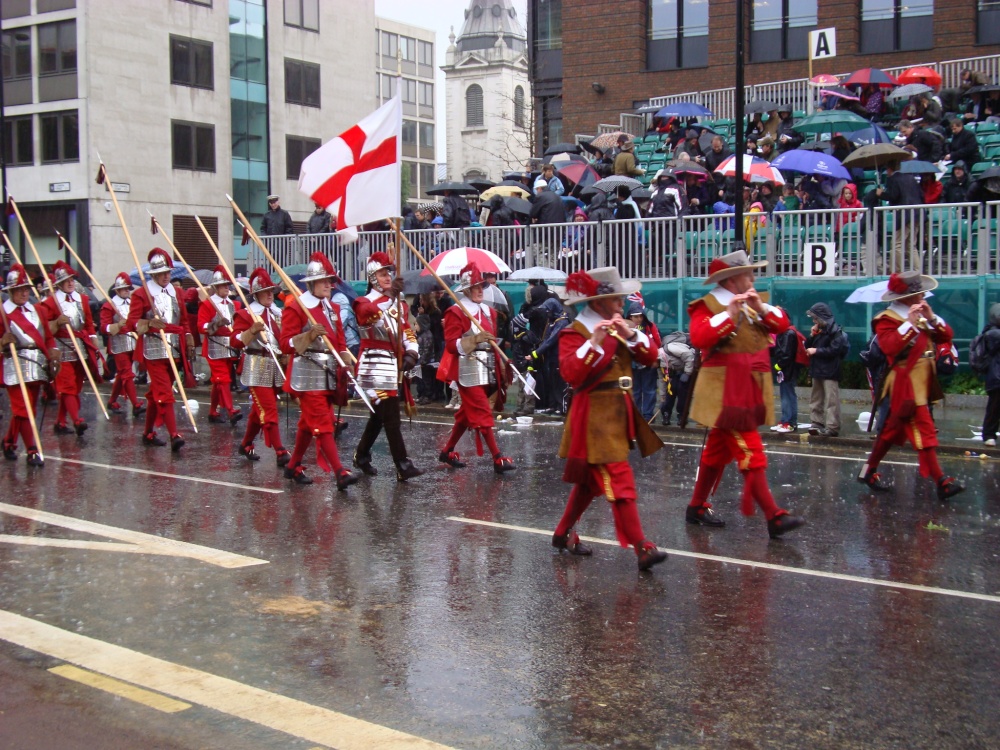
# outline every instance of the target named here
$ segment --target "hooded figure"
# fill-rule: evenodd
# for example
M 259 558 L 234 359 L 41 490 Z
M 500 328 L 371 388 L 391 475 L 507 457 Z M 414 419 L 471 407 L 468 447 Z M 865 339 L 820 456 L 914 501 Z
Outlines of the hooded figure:
M 806 312 L 813 321 L 813 326 L 805 342 L 806 352 L 809 356 L 809 368 L 813 383 L 810 402 L 811 410 L 811 421 L 810 434 L 834 437 L 840 433 L 840 399 L 839 384 L 843 361 L 849 351 L 849 340 L 840 325 L 836 323 L 832 312 L 827 304 L 820 302 L 815 304 Z
M 495 195 L 488 201 L 487 206 L 490 210 L 489 226 L 510 226 L 514 224 L 514 213 L 506 204 L 502 196 Z
M 969 188 L 969 178 L 968 171 L 965 161 L 959 160 L 954 163 L 952 170 L 951 175 L 943 181 L 943 186 L 942 203 L 959 203 L 966 202 Z
M 614 215 L 607 202 L 607 195 L 602 192 L 597 192 L 591 200 L 587 208 L 587 212 L 588 216 L 591 221 L 601 222 L 614 219 Z

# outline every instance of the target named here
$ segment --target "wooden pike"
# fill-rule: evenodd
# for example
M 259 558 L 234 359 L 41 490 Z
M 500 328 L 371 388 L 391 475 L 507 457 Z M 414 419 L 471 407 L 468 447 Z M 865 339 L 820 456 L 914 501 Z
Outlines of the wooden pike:
M 106 180 L 109 184 L 109 192 L 119 220 L 138 271 L 142 287 L 146 290 L 146 279 L 129 231 L 116 196 L 114 190 L 110 188 L 110 179 L 105 165 L 98 154 L 99 163 L 98 183 L 103 184 Z M 168 354 L 167 359 L 191 425 L 194 432 L 198 433 L 197 426 L 189 404 L 183 382 L 173 357 L 166 333 L 160 328 L 159 334 L 165 350 Z M 155 319 L 161 319 L 155 307 L 151 304 L 152 313 Z
M 106 420 L 111 420 L 101 395 L 97 388 L 96 382 L 89 366 L 89 362 L 85 357 L 76 335 L 71 325 L 67 323 L 65 327 L 69 335 L 71 344 L 94 394 L 98 404 Z M 14 199 L 8 195 L 9 204 L 14 211 L 26 239 L 38 266 L 45 276 L 46 283 L 52 296 L 55 297 L 56 293 L 55 286 L 44 271 L 44 266 L 33 240 Z
M 30 426 L 37 450 L 40 459 L 44 460 L 41 441 L 35 416 L 34 404 L 31 401 L 18 356 L 16 347 L 14 343 L 9 344 L 10 355 L 13 361 L 19 387 L 28 413 Z M 9 319 L 2 304 L 0 304 L 0 313 L 2 313 L 5 327 L 9 332 L 11 329 Z
M 89 269 L 84 263 L 65 237 L 58 230 L 54 230 L 62 245 L 71 255 L 79 266 L 86 274 L 93 284 L 93 288 L 97 290 L 105 301 L 112 302 Z M 129 336 L 136 339 L 138 338 L 137 334 L 130 333 Z
M 252 240 L 262 252 L 266 258 L 274 267 L 288 289 L 298 302 L 302 293 L 273 257 L 250 224 L 242 211 L 231 196 L 227 195 L 227 199 Z M 373 405 L 358 383 L 353 373 L 336 350 L 328 336 L 324 333 L 321 337 L 325 345 L 340 367 L 344 368 L 350 381 L 354 385 L 357 394 L 371 412 L 375 413 Z M 318 325 L 310 310 L 300 303 L 301 308 L 312 325 Z

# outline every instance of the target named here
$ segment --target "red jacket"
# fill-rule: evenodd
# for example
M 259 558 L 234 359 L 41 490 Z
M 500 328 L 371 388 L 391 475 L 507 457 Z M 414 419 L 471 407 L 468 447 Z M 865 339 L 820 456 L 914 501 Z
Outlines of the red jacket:
M 202 337 L 202 354 L 207 360 L 208 356 L 208 326 L 216 317 L 218 313 L 213 298 L 201 301 L 198 309 L 197 328 Z M 228 341 L 232 334 L 232 326 L 219 326 L 211 335 Z M 243 307 L 238 300 L 227 299 L 228 302 L 234 306 L 233 319 Z
M 453 305 L 447 309 L 444 316 L 443 323 L 445 343 L 445 353 L 442 357 L 438 373 L 438 379 L 447 382 L 456 381 L 458 377 L 458 358 L 460 354 L 457 347 L 457 343 L 473 326 L 468 317 L 458 305 Z M 496 311 L 484 305 L 480 305 L 480 311 L 475 314 L 477 321 L 481 323 L 485 331 L 496 335 L 497 330 L 497 318 Z
M 294 361 L 298 356 L 291 339 L 303 332 L 312 325 L 305 313 L 299 300 L 290 300 L 282 312 L 279 340 L 281 352 L 291 355 L 287 369 L 284 387 L 285 391 L 290 393 L 294 392 L 291 386 L 291 372 Z M 326 334 L 338 355 L 348 349 L 340 320 L 340 309 L 338 305 L 329 302 L 328 298 L 310 308 L 314 320 L 326 328 Z M 328 315 L 322 314 L 318 307 L 325 302 L 332 308 L 332 317 L 336 320 L 336 324 L 332 323 Z M 342 373 L 338 369 L 338 376 Z

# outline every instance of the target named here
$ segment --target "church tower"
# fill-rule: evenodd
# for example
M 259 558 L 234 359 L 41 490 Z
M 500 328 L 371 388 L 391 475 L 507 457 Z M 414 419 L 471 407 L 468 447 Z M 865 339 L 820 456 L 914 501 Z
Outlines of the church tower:
M 531 154 L 533 142 L 531 104 L 525 30 L 510 0 L 471 0 L 458 38 L 451 29 L 444 70 L 446 79 L 446 151 L 448 179 L 462 181 L 479 177 L 500 181 L 504 171 L 523 170 Z

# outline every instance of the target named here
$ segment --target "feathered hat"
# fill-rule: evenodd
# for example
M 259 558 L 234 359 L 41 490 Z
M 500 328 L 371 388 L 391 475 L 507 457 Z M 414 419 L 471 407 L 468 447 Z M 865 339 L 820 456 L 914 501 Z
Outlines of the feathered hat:
M 474 286 L 481 285 L 485 283 L 482 275 L 477 266 L 473 263 L 469 263 L 461 270 L 458 291 L 465 292 Z
M 262 268 L 257 268 L 251 274 L 249 278 L 250 282 L 250 293 L 253 295 L 264 292 L 277 290 L 281 286 L 274 283 L 266 269 Z
M 64 282 L 72 278 L 76 278 L 77 274 L 65 261 L 58 260 L 53 267 L 53 282 L 55 286 L 58 286 Z
M 602 267 L 587 272 L 583 271 L 576 271 L 567 278 L 565 286 L 568 304 L 583 304 L 599 299 L 627 296 L 638 292 L 641 288 L 641 283 L 633 280 L 623 281 L 617 268 L 613 267 Z
M 23 265 L 15 264 L 10 267 L 5 280 L 4 290 L 8 292 L 12 290 L 31 286 L 31 281 Z
M 893 301 L 933 290 L 939 285 L 933 277 L 921 274 L 917 271 L 912 270 L 892 274 L 889 279 L 887 291 L 882 296 L 882 301 Z
M 233 282 L 226 267 L 220 264 L 216 266 L 213 272 L 211 283 L 211 287 L 223 285 L 228 286 L 233 284 Z
M 376 286 L 375 274 L 382 269 L 390 269 L 395 270 L 395 265 L 389 255 L 384 252 L 375 252 L 368 259 L 366 267 L 366 274 L 368 282 L 372 287 Z
M 169 254 L 161 248 L 153 248 L 149 253 L 147 257 L 149 265 L 149 274 L 156 274 L 172 270 L 174 266 L 173 261 Z
M 709 266 L 709 275 L 703 285 L 716 284 L 725 279 L 750 271 L 766 267 L 767 261 L 751 263 L 747 254 L 743 249 L 712 260 Z
M 129 273 L 121 272 L 115 277 L 114 284 L 112 288 L 115 292 L 121 289 L 132 289 L 133 285 Z
M 321 253 L 317 252 L 311 255 L 304 274 L 302 281 L 309 282 L 330 278 L 337 279 L 337 273 L 335 268 L 329 259 Z

